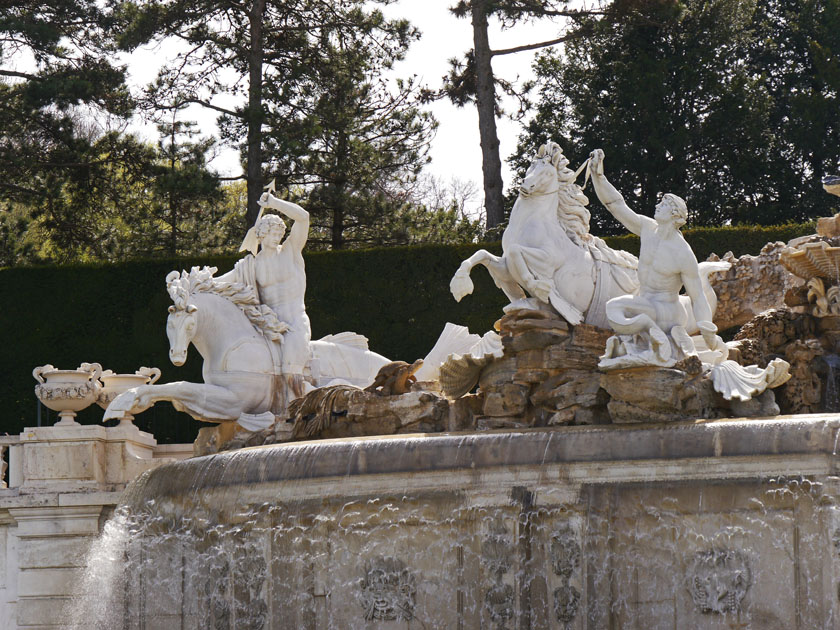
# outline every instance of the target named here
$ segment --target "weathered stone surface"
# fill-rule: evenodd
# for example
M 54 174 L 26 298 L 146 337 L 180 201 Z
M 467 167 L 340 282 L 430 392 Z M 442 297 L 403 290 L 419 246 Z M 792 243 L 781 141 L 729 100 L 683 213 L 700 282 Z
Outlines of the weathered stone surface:
M 683 419 L 682 417 L 669 412 L 660 412 L 642 408 L 628 403 L 616 400 L 611 400 L 607 406 L 609 414 L 614 423 L 618 424 L 641 423 L 665 423 Z
M 823 384 L 815 368 L 819 363 L 824 350 L 816 339 L 798 340 L 791 343 L 786 347 L 784 357 L 790 364 L 791 379 L 777 390 L 777 399 L 780 409 L 785 413 L 812 413 L 820 410 L 823 390 Z
M 485 391 L 490 388 L 512 382 L 517 369 L 517 364 L 515 356 L 505 356 L 503 359 L 494 361 L 485 367 L 481 374 L 479 381 L 480 388 Z
M 815 336 L 815 327 L 814 318 L 809 315 L 793 312 L 785 308 L 778 308 L 769 310 L 758 315 L 745 324 L 734 337 L 735 340 L 754 339 L 759 343 L 764 354 L 783 352 L 785 345 L 797 339 L 811 338 Z
M 516 366 L 520 369 L 545 369 L 546 367 L 544 349 L 535 349 L 522 352 L 516 354 Z
M 558 344 L 563 344 L 567 342 L 569 337 L 568 333 L 564 331 L 542 331 L 528 331 L 520 334 L 504 336 L 502 340 L 503 347 L 506 353 L 517 353 L 529 350 L 541 349 Z
M 613 334 L 612 331 L 586 324 L 579 324 L 573 328 L 573 332 L 570 346 L 588 349 L 597 356 L 603 354 L 607 339 Z
M 486 416 L 498 417 L 501 416 L 514 416 L 524 413 L 528 403 L 529 386 L 512 383 L 508 383 L 486 390 L 483 411 Z
M 817 220 L 816 234 L 820 236 L 831 237 L 836 237 L 840 236 L 840 212 L 831 217 L 819 217 Z
M 603 389 L 599 392 L 603 397 L 603 404 L 590 407 L 583 407 L 575 409 L 575 414 L 573 424 L 578 425 L 602 425 L 611 424 L 612 421 L 607 408 L 609 397 Z
M 549 417 L 547 421 L 547 426 L 558 426 L 572 424 L 575 418 L 576 409 L 573 407 L 569 407 L 556 412 L 552 414 Z
M 476 419 L 476 429 L 479 431 L 499 429 L 511 429 L 526 428 L 531 425 L 521 420 L 522 419 L 507 417 L 483 417 L 481 416 Z
M 650 367 L 615 370 L 601 376 L 601 385 L 611 397 L 608 407 L 610 415 L 614 422 L 664 422 L 689 419 L 721 417 L 725 412 L 719 407 L 719 401 L 709 379 L 701 376 L 691 376 L 679 370 Z
M 351 401 L 348 406 L 346 420 L 336 422 L 323 432 L 323 437 L 340 437 L 356 435 L 375 435 L 401 432 L 427 432 L 444 430 L 448 416 L 448 400 L 429 392 L 410 392 L 402 395 L 372 398 L 368 396 Z
M 648 409 L 667 412 L 680 406 L 680 391 L 684 388 L 685 378 L 685 373 L 673 369 L 650 367 L 640 367 L 624 370 L 613 370 L 602 375 L 600 381 L 601 385 L 612 398 L 633 404 L 642 405 Z
M 746 401 L 741 401 L 734 398 L 730 401 L 730 408 L 734 416 L 739 417 L 773 417 L 779 415 L 780 411 L 779 405 L 776 402 L 774 391 L 771 389 L 767 389 L 761 394 Z
M 484 393 L 477 393 L 464 396 L 450 403 L 448 417 L 446 423 L 446 431 L 461 431 L 474 429 L 476 425 L 476 417 L 480 415 L 482 411 L 484 402 Z
M 542 383 L 549 378 L 550 374 L 549 370 L 543 369 L 520 369 L 514 374 L 513 381 L 517 383 L 530 384 Z
M 561 334 L 564 332 L 568 332 L 569 328 L 568 323 L 562 320 L 556 319 L 519 319 L 510 321 L 504 326 L 505 332 L 517 335 L 529 331 L 543 331 Z
M 721 330 L 744 324 L 757 315 L 769 309 L 783 306 L 783 297 L 787 291 L 794 287 L 800 286 L 802 282 L 786 270 L 779 262 L 779 255 L 785 244 L 780 242 L 766 244 L 758 256 L 745 255 L 737 258 L 729 251 L 721 259 L 714 255 L 709 257 L 708 261 L 723 260 L 733 264 L 728 271 L 711 273 L 710 278 L 711 283 L 717 295 L 717 305 L 714 321 Z
M 512 332 L 511 326 L 516 326 L 521 321 L 555 321 L 561 324 L 566 324 L 557 314 L 549 310 L 525 309 L 512 309 L 505 314 L 498 322 L 498 329 L 503 333 Z
M 840 331 L 840 317 L 836 316 L 826 316 L 824 317 L 816 318 L 816 325 L 817 331 L 821 333 L 828 332 Z
M 588 407 L 606 402 L 603 397 L 599 398 L 599 392 L 603 392 L 600 387 L 600 379 L 594 378 L 592 373 L 578 370 L 569 370 L 549 379 L 536 388 L 530 398 L 532 405 L 550 410 L 559 410 L 576 405 L 580 407 Z
M 598 358 L 603 351 L 603 346 L 597 355 L 592 349 L 583 347 L 568 345 L 570 346 L 553 346 L 545 350 L 546 358 L 546 366 L 550 369 L 564 369 L 587 370 L 597 374 L 597 368 Z

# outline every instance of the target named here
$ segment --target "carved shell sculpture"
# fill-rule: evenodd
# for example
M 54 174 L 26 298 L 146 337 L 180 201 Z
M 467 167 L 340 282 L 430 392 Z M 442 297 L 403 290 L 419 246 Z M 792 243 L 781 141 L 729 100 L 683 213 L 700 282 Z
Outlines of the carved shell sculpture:
M 501 338 L 497 333 L 490 331 L 484 335 L 476 345 L 463 355 L 451 354 L 441 366 L 439 379 L 442 391 L 448 398 L 459 398 L 473 389 L 478 382 L 481 373 L 485 366 L 497 359 L 502 357 L 503 353 Z
M 390 395 L 397 395 L 407 393 L 411 385 L 417 380 L 414 374 L 423 366 L 423 359 L 418 359 L 412 364 L 402 361 L 393 361 L 383 366 L 380 369 L 372 384 L 364 390 L 368 392 L 373 392 L 383 396 Z
M 796 247 L 785 247 L 780 254 L 780 261 L 785 268 L 795 275 L 805 280 L 817 277 L 823 278 L 837 282 L 840 278 L 840 247 L 835 247 L 822 240 L 817 242 L 805 243 Z

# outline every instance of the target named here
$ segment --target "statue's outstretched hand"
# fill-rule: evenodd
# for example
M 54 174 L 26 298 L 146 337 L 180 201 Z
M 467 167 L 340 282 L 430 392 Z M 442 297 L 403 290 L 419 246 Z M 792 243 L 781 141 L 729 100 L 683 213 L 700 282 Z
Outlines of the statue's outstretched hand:
M 604 157 L 604 153 L 602 149 L 594 149 L 590 155 L 590 168 L 592 174 L 602 176 L 604 175 L 604 168 L 603 163 Z
M 269 206 L 267 207 L 272 207 L 270 200 L 273 195 L 267 191 L 262 194 L 258 201 L 258 205 L 262 207 Z

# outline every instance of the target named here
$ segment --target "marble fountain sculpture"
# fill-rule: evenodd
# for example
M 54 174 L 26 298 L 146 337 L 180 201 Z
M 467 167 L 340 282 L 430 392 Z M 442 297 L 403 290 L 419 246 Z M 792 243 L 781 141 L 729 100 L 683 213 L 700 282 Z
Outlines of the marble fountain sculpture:
M 840 623 L 840 476 L 836 475 L 840 418 L 831 414 L 779 415 L 779 407 L 807 399 L 803 377 L 826 343 L 803 304 L 764 313 L 724 344 L 715 325 L 714 276 L 729 274 L 739 261 L 699 265 L 679 232 L 685 205 L 676 197 L 664 197 L 652 220 L 632 212 L 604 175 L 603 152 L 595 151 L 587 164 L 598 199 L 628 228 L 642 235 L 641 259 L 613 250 L 588 232 L 588 200 L 557 144 L 541 146 L 524 180 L 499 257 L 480 252 L 461 265 L 450 285 L 457 300 L 471 292 L 470 268 L 482 263 L 511 301 L 493 330 L 480 337 L 450 324 L 422 363 L 392 363 L 368 353 L 356 337 L 329 337 L 321 350 L 308 338 L 300 239 L 283 242 L 256 227 L 264 249 L 218 279 L 210 269 L 170 275 L 166 284 L 174 303 L 167 330 L 176 364 L 191 341 L 205 358 L 204 384 L 143 385 L 116 397 L 105 417 L 121 418 L 164 399 L 220 427 L 199 437 L 194 458 L 152 469 L 129 487 L 88 558 L 89 570 L 68 618 L 76 628 L 367 629 L 837 628 Z M 221 344 L 231 318 L 242 331 L 233 348 L 246 348 L 238 370 L 226 370 L 201 330 L 209 313 Z M 305 210 L 266 194 L 262 202 L 305 224 Z M 229 302 L 228 316 L 210 303 Z

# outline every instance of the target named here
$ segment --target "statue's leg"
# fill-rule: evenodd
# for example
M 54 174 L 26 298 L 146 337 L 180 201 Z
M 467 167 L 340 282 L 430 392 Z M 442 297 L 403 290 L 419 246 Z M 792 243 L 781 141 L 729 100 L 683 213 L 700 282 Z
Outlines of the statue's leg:
M 605 309 L 607 318 L 611 327 L 619 334 L 630 335 L 655 331 L 665 335 L 656 323 L 656 307 L 643 297 L 627 295 L 610 299 L 607 303 Z
M 490 254 L 484 250 L 479 250 L 467 259 L 463 261 L 450 281 L 450 291 L 455 299 L 459 301 L 466 295 L 471 294 L 474 289 L 474 285 L 470 277 L 471 270 L 475 265 L 480 263 L 483 254 Z
M 479 262 L 487 269 L 496 286 L 503 291 L 508 299 L 512 302 L 527 297 L 521 286 L 516 282 L 508 269 L 506 258 L 495 256 L 483 250 L 480 250 L 485 254 Z

